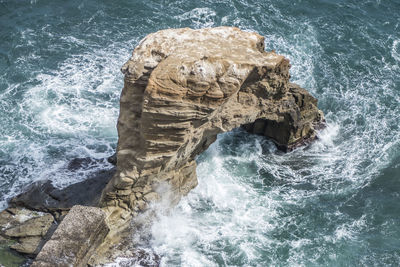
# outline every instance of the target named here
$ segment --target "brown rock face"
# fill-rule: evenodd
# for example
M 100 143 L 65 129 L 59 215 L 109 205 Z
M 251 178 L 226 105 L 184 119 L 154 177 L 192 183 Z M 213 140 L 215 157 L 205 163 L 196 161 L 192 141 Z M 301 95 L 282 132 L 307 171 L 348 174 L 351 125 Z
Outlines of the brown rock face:
M 264 52 L 264 38 L 258 34 L 245 32 L 231 26 L 198 30 L 186 29 L 172 29 L 160 31 L 149 35 L 135 49 L 131 58 L 121 69 L 126 78 L 120 101 L 120 113 L 118 124 L 117 172 L 104 191 L 102 197 L 102 205 L 109 213 L 122 214 L 131 214 L 146 209 L 149 203 L 160 198 L 165 190 L 173 191 L 173 202 L 177 202 L 181 196 L 186 194 L 197 185 L 195 157 L 204 151 L 216 140 L 217 134 L 242 126 L 252 133 L 265 135 L 275 141 L 279 148 L 287 151 L 316 137 L 315 129 L 323 123 L 323 114 L 317 107 L 317 100 L 297 85 L 289 82 L 289 60 L 273 52 Z

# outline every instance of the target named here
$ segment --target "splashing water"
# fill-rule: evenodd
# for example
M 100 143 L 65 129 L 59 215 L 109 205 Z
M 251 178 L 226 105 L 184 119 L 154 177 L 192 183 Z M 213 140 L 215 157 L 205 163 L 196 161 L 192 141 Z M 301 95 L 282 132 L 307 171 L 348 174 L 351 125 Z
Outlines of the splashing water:
M 0 200 L 3 207 L 9 197 L 21 192 L 23 186 L 37 180 L 51 178 L 57 186 L 65 186 L 83 179 L 86 173 L 70 173 L 65 167 L 71 158 L 88 156 L 101 159 L 113 153 L 117 139 L 115 126 L 118 114 L 118 100 L 123 80 L 119 69 L 142 37 L 159 29 L 185 27 L 199 28 L 226 25 L 257 32 L 266 37 L 266 50 L 274 49 L 290 59 L 292 80 L 308 90 L 319 99 L 319 107 L 325 112 L 329 127 L 318 134 L 320 139 L 310 146 L 285 154 L 278 152 L 269 140 L 237 130 L 219 136 L 217 141 L 197 159 L 199 185 L 169 214 L 161 214 L 149 229 L 151 250 L 161 256 L 161 266 L 367 266 L 400 266 L 400 181 L 400 12 L 400 1 L 254 1 L 248 0 L 194 1 L 121 1 L 113 3 L 102 1 L 14 1 L 2 0 L 0 5 Z M 136 262 L 129 258 L 117 260 L 114 266 L 131 266 Z M 108 163 L 100 160 L 96 169 L 109 168 Z

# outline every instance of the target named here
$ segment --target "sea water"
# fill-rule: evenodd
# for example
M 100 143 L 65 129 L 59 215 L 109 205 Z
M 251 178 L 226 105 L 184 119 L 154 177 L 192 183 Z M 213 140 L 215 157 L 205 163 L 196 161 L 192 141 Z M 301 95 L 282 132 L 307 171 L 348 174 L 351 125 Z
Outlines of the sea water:
M 61 187 L 80 181 L 88 175 L 85 171 L 71 172 L 67 167 L 69 160 L 79 157 L 105 158 L 115 151 L 117 139 L 116 124 L 123 78 L 119 70 L 140 40 L 149 33 L 162 29 L 183 27 L 200 28 L 225 25 L 258 32 L 265 37 L 265 48 L 284 55 L 291 61 L 291 79 L 311 92 L 319 101 L 319 108 L 325 112 L 328 127 L 319 133 L 319 141 L 286 154 L 279 152 L 269 140 L 237 130 L 220 135 L 215 143 L 197 159 L 199 185 L 186 196 L 172 212 L 161 214 L 150 228 L 150 250 L 160 256 L 162 266 L 400 266 L 400 1 L 310 0 L 277 1 L 267 0 L 164 1 L 124 0 L 118 1 L 70 0 L 0 0 L 0 207 L 5 208 L 7 199 L 21 192 L 24 187 L 37 180 L 51 179 L 56 186 Z M 128 266 L 137 264 L 134 259 L 120 258 L 113 265 Z M 105 160 L 99 160 L 91 170 L 111 168 Z

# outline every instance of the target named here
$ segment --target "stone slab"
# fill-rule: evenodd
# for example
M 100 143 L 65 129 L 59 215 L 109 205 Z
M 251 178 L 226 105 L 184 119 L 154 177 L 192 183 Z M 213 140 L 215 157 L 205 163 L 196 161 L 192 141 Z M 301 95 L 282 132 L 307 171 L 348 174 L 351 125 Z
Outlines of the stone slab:
M 105 220 L 106 215 L 101 208 L 91 207 L 77 205 L 72 208 L 63 220 L 49 241 L 45 244 L 40 252 L 31 266 L 34 267 L 73 266 L 75 267 L 86 266 L 91 253 L 98 247 L 109 231 L 108 227 Z

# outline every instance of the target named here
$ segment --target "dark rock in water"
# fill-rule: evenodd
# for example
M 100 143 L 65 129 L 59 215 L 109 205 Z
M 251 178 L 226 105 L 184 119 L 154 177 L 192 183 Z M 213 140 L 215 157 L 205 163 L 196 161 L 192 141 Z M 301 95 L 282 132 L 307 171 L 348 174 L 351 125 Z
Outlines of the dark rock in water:
M 34 210 L 43 211 L 52 211 L 67 210 L 76 205 L 97 206 L 103 189 L 112 177 L 115 172 L 115 168 L 108 170 L 101 170 L 89 176 L 89 178 L 81 182 L 74 184 L 62 189 L 55 188 L 50 181 L 43 181 L 37 182 L 28 187 L 27 191 L 11 199 L 9 203 L 11 207 L 23 207 Z M 76 166 L 74 162 L 73 166 Z
M 158 255 L 151 249 L 136 248 L 130 251 L 124 251 L 124 255 L 126 255 L 126 258 L 120 259 L 118 261 L 118 266 L 127 267 L 133 266 L 150 267 L 157 267 L 161 265 L 161 257 Z
M 57 190 L 52 184 L 51 181 L 40 181 L 35 183 L 28 187 L 27 191 L 18 195 L 10 200 L 9 205 L 15 207 L 24 207 L 29 209 L 38 210 L 46 210 L 57 208 L 59 201 L 51 197 L 51 192 Z
M 158 255 L 153 251 L 149 251 L 142 249 L 137 249 L 135 252 L 135 257 L 134 255 L 135 262 L 135 266 L 153 267 L 160 266 L 161 262 L 161 259 L 159 255 Z
M 112 164 L 115 165 L 117 164 L 117 153 L 114 153 L 113 155 L 107 158 L 107 161 Z
M 90 158 L 91 157 L 86 157 L 84 158 L 76 158 L 70 161 L 67 167 L 68 170 L 72 171 L 76 171 L 82 169 L 89 169 L 94 166 L 98 163 L 102 161 L 102 160 Z
M 86 180 L 69 186 L 62 189 L 55 188 L 52 184 L 50 180 L 37 182 L 29 186 L 25 192 L 11 199 L 9 202 L 10 207 L 0 213 L 0 254 L 8 255 L 13 260 L 20 260 L 16 266 L 20 266 L 22 261 L 28 259 L 18 255 L 14 251 L 30 257 L 36 256 L 41 250 L 46 241 L 50 239 L 60 222 L 72 207 L 76 205 L 97 206 L 103 189 L 112 177 L 115 172 L 115 167 L 108 170 L 103 170 L 95 172 L 88 176 Z M 99 160 L 88 158 L 78 158 L 71 160 L 67 167 L 71 171 L 89 170 L 98 165 L 99 161 L 104 161 L 104 159 Z M 0 266 L 4 265 L 8 267 L 9 263 L 0 260 Z
M 102 170 L 97 172 L 92 175 L 87 179 L 83 181 L 69 186 L 64 189 L 57 189 L 51 192 L 51 197 L 55 199 L 59 200 L 60 207 L 64 207 L 68 209 L 75 205 L 98 206 L 98 205 L 102 191 L 106 185 L 111 179 L 115 172 L 115 168 L 107 170 Z
M 109 229 L 106 223 L 106 215 L 102 209 L 93 207 L 88 207 L 77 205 L 72 208 L 54 233 L 49 241 L 45 244 L 40 252 L 31 266 L 35 267 L 42 266 L 87 266 L 87 262 L 92 250 L 96 248 L 103 240 L 108 233 Z

